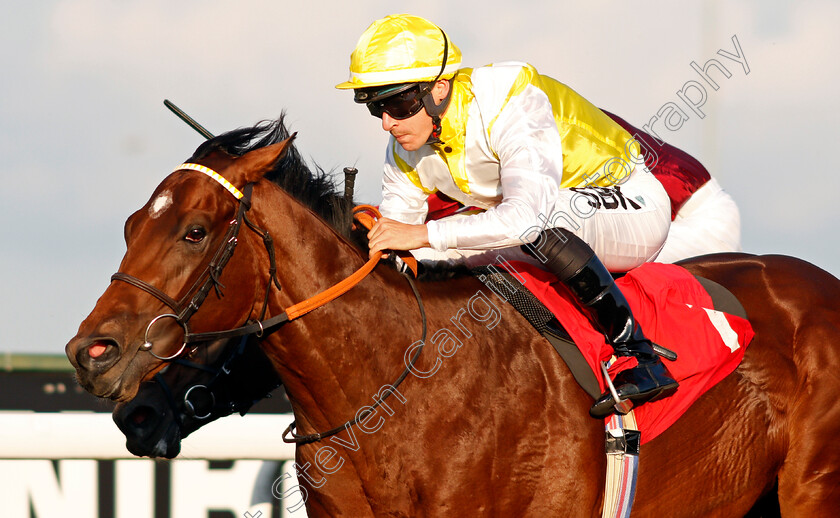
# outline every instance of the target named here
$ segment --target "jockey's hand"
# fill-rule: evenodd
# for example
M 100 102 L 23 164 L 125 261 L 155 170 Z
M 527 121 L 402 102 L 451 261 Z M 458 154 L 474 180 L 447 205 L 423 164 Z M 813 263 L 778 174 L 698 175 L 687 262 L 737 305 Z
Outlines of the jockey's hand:
M 369 257 L 374 257 L 380 252 L 386 250 L 411 250 L 429 246 L 427 227 L 423 224 L 417 225 L 406 224 L 384 217 L 376 222 L 367 235 L 370 249 Z

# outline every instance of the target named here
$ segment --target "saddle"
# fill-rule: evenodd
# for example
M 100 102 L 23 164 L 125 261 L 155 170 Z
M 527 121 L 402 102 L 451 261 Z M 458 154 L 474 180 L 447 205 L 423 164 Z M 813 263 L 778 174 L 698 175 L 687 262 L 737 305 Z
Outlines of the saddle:
M 602 392 L 598 379 L 569 333 L 558 320 L 551 310 L 530 291 L 523 286 L 521 281 L 504 269 L 493 265 L 472 268 L 471 273 L 499 297 L 512 305 L 553 347 L 568 366 L 579 385 L 594 399 L 598 398 Z M 723 286 L 711 280 L 698 276 L 694 276 L 711 298 L 715 310 L 747 320 L 747 315 L 745 309 L 735 296 Z

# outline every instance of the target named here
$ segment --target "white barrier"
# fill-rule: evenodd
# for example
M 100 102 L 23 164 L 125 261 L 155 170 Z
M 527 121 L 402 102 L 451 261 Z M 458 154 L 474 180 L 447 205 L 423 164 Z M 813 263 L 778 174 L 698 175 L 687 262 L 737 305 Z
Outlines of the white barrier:
M 125 439 L 112 420 L 111 414 L 88 412 L 72 412 L 40 413 L 24 411 L 0 411 L 0 459 L 128 459 L 135 458 L 125 447 Z M 220 419 L 195 432 L 182 442 L 182 457 L 214 460 L 237 459 L 286 460 L 294 459 L 294 445 L 283 443 L 281 434 L 293 419 L 292 414 L 249 414 L 245 416 L 235 415 Z
M 292 419 L 291 414 L 253 414 L 223 418 L 199 430 L 182 442 L 182 452 L 177 460 L 162 463 L 133 457 L 125 448 L 125 439 L 111 419 L 111 414 L 87 412 L 40 413 L 24 411 L 0 411 L 0 515 L 4 518 L 99 518 L 104 515 L 119 518 L 154 518 L 158 505 L 166 505 L 170 518 L 206 518 L 210 510 L 227 510 L 240 518 L 270 518 L 273 508 L 279 508 L 281 517 L 305 518 L 302 495 L 298 489 L 293 461 L 294 446 L 282 442 L 281 434 Z M 210 460 L 231 460 L 236 461 L 212 465 Z M 114 488 L 106 494 L 100 494 L 101 488 Z

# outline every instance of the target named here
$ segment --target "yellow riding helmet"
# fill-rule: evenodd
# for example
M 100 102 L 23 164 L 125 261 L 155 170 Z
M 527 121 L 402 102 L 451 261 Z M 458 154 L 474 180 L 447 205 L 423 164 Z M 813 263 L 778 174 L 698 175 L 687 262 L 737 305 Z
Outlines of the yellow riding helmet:
M 339 89 L 356 89 L 403 83 L 414 83 L 452 77 L 461 64 L 461 52 L 448 38 L 442 29 L 424 18 L 412 15 L 391 15 L 373 22 L 361 36 L 351 56 L 349 80 L 335 86 Z

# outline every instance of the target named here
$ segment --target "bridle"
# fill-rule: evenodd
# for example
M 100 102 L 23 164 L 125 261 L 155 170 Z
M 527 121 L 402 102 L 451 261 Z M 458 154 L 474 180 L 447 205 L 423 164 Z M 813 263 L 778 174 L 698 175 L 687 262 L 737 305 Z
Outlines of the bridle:
M 111 281 L 125 282 L 148 293 L 172 309 L 173 313 L 164 313 L 153 318 L 147 326 L 141 348 L 159 360 L 179 363 L 215 373 L 212 383 L 230 374 L 230 365 L 242 354 L 248 334 L 259 338 L 283 324 L 295 319 L 339 297 L 357 284 L 372 271 L 385 254 L 370 259 L 354 273 L 326 290 L 288 308 L 283 313 L 265 320 L 272 284 L 280 291 L 281 286 L 276 276 L 277 269 L 273 241 L 269 233 L 253 224 L 245 215 L 251 206 L 253 183 L 249 183 L 240 191 L 217 172 L 201 164 L 183 163 L 173 171 L 192 170 L 200 172 L 213 179 L 239 201 L 236 213 L 219 247 L 207 266 L 181 300 L 177 301 L 148 282 L 123 272 L 112 274 Z M 262 238 L 269 257 L 269 273 L 262 310 L 258 319 L 243 326 L 223 331 L 192 333 L 189 328 L 189 320 L 200 308 L 212 288 L 219 297 L 223 296 L 224 285 L 218 280 L 234 252 L 243 222 Z M 305 443 L 316 441 L 337 433 L 363 419 L 393 393 L 408 375 L 422 352 L 427 333 L 426 316 L 422 300 L 411 276 L 403 272 L 411 287 L 419 306 L 422 320 L 422 336 L 421 343 L 401 374 L 391 385 L 392 390 L 386 392 L 364 414 L 326 432 L 301 436 L 294 432 L 295 422 L 291 423 L 283 435 L 284 442 Z M 189 344 L 206 342 L 236 337 L 245 337 L 224 362 L 221 369 L 217 370 L 180 358 Z M 184 331 L 184 341 L 179 350 L 171 356 L 160 356 L 152 351 L 153 347 L 149 334 L 154 324 L 163 318 L 173 318 Z M 365 205 L 354 208 L 354 216 L 361 223 L 368 227 L 379 215 L 377 208 Z M 158 372 L 154 378 L 161 384 L 180 426 L 180 416 L 174 403 L 174 396 Z M 189 399 L 190 393 L 198 387 L 209 388 L 203 385 L 194 385 L 185 393 L 185 408 L 197 419 L 208 419 L 211 414 L 196 416 L 194 407 Z
M 259 320 L 264 317 L 272 283 L 279 291 L 281 287 L 276 275 L 276 263 L 273 242 L 270 234 L 255 225 L 245 216 L 251 205 L 250 200 L 254 184 L 248 183 L 241 192 L 215 171 L 199 164 L 186 163 L 179 166 L 174 170 L 194 170 L 203 173 L 216 181 L 237 199 L 238 205 L 235 218 L 230 221 L 228 229 L 218 249 L 204 270 L 180 301 L 175 300 L 164 292 L 149 283 L 129 274 L 122 272 L 115 273 L 110 279 L 125 282 L 148 293 L 162 302 L 174 312 L 159 315 L 150 321 L 145 331 L 143 344 L 141 348 L 160 360 L 167 361 L 179 357 L 190 343 L 208 340 L 208 338 L 190 332 L 188 322 L 203 303 L 212 288 L 220 298 L 224 287 L 219 279 L 224 268 L 232 256 L 238 241 L 238 236 L 243 222 L 262 238 L 270 260 L 269 277 L 265 292 L 265 300 Z M 160 356 L 153 351 L 153 345 L 149 336 L 151 330 L 155 323 L 164 318 L 172 318 L 184 329 L 184 341 L 180 349 L 171 356 Z
M 259 354 L 262 361 L 270 361 L 255 344 L 250 343 L 248 335 L 244 335 L 235 344 L 228 344 L 222 352 L 223 359 L 215 366 L 207 365 L 184 358 L 176 358 L 153 378 L 163 393 L 177 425 L 183 430 L 184 424 L 181 413 L 198 421 L 225 416 L 237 412 L 243 416 L 260 397 L 270 397 L 270 393 L 280 385 L 279 378 L 263 387 L 264 392 L 258 396 L 239 396 L 233 395 L 224 400 L 217 397 L 218 387 L 233 382 L 228 379 L 232 376 L 234 369 L 247 353 L 248 346 L 254 348 L 250 354 Z M 183 410 L 179 408 L 176 396 L 163 376 L 171 364 L 206 372 L 212 376 L 206 381 L 193 384 L 183 393 Z M 202 395 L 208 404 L 200 402 Z

